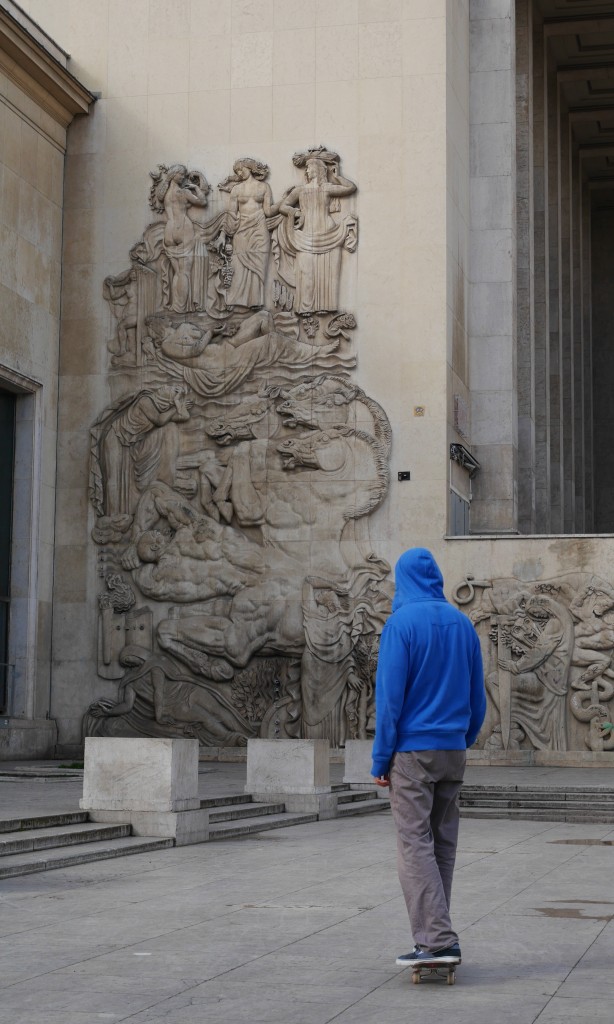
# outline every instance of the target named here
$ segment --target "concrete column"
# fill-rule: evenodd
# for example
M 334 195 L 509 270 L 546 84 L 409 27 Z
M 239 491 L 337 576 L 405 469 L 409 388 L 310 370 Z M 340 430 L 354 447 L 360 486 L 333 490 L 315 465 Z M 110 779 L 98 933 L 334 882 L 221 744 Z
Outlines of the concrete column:
M 584 418 L 585 522 L 585 532 L 591 532 L 595 529 L 594 510 L 593 437 L 593 376 L 592 353 L 592 291 L 591 268 L 591 198 L 589 184 L 583 180 L 582 185 L 581 218 L 581 271 L 583 354 Z
M 533 154 L 534 145 L 533 96 L 533 0 L 516 0 L 516 150 L 517 158 L 516 181 L 517 221 L 517 345 L 518 429 L 519 469 L 518 478 L 519 528 L 522 533 L 535 533 L 536 452 L 535 437 L 535 342 L 534 319 L 534 200 L 533 183 L 534 177 Z
M 544 40 L 542 16 L 534 3 L 532 7 L 533 129 L 533 200 L 534 222 L 534 265 L 533 283 L 534 307 L 533 318 L 534 349 L 535 483 L 535 504 L 534 527 L 536 533 L 548 533 L 550 529 L 550 450 L 549 323 L 549 296 L 548 283 L 549 267 L 547 181 L 546 177 L 547 143 L 545 115 Z
M 471 532 L 512 532 L 517 530 L 517 461 L 518 451 L 516 367 L 516 198 L 515 175 L 516 156 L 515 121 L 515 13 L 513 0 L 474 0 L 470 6 L 471 57 L 470 62 L 470 150 L 471 206 L 469 327 L 471 368 L 472 450 L 483 468 L 475 477 L 471 521 Z
M 595 531 L 600 532 L 614 532 L 614 446 L 612 442 L 612 406 L 611 383 L 614 373 L 614 319 L 612 315 L 612 282 L 614 278 L 614 253 L 612 247 L 612 239 L 614 231 L 614 211 L 608 207 L 607 194 L 596 192 L 594 198 L 592 226 L 593 336 L 593 370 L 595 486 Z
M 572 211 L 571 188 L 571 147 L 568 109 L 557 85 L 558 126 L 559 180 L 559 290 L 561 362 L 562 416 L 563 515 L 563 532 L 575 532 L 575 470 L 574 459 L 575 437 L 575 388 L 572 327 L 572 244 L 571 229 Z
M 548 215 L 548 266 L 549 316 L 548 323 L 550 412 L 550 527 L 552 532 L 558 533 L 563 532 L 563 438 L 562 434 L 563 400 L 561 381 L 562 365 L 562 343 L 560 293 L 560 266 L 559 149 L 558 110 L 558 89 L 555 69 L 549 64 L 546 50 L 546 66 L 545 119 L 547 144 L 546 163 Z
M 574 387 L 574 448 L 573 452 L 575 501 L 574 532 L 581 533 L 586 532 L 585 471 L 584 461 L 585 451 L 585 442 L 584 437 L 586 418 L 584 384 L 584 340 L 582 309 L 582 197 L 581 164 L 577 145 L 570 134 L 571 151 L 570 156 L 571 191 L 571 245 L 570 249 L 571 271 L 571 299 L 572 303 L 571 318 L 572 352 Z M 570 116 L 570 130 L 573 123 Z

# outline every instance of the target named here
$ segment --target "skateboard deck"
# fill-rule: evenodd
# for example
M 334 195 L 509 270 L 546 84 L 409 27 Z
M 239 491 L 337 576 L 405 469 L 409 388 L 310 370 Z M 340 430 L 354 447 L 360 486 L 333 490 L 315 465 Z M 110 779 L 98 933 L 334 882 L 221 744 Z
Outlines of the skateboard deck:
M 456 980 L 456 969 L 461 961 L 459 960 L 452 963 L 443 963 L 435 961 L 430 962 L 426 961 L 411 967 L 412 973 L 412 982 L 415 984 L 420 984 L 423 976 L 445 977 L 448 985 L 454 985 Z

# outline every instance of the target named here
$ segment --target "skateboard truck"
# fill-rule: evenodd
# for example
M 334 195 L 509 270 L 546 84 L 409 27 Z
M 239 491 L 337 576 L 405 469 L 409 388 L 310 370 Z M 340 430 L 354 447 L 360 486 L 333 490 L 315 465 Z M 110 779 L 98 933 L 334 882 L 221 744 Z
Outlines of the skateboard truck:
M 432 975 L 442 977 L 446 977 L 448 985 L 454 985 L 456 980 L 456 967 L 462 962 L 459 960 L 451 963 L 443 963 L 440 961 L 424 961 L 419 964 L 412 965 L 412 983 L 420 985 L 423 975 L 428 977 Z

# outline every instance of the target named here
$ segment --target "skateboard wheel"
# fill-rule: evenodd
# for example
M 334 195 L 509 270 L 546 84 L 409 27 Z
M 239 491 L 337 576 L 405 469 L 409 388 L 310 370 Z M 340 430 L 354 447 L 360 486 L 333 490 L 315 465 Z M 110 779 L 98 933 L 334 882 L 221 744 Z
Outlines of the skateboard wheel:
M 447 984 L 450 985 L 454 985 L 455 983 L 455 973 L 456 972 L 452 971 L 448 974 L 447 980 Z
M 421 981 L 421 977 L 420 972 L 413 972 L 412 975 L 412 982 L 415 984 L 420 984 Z

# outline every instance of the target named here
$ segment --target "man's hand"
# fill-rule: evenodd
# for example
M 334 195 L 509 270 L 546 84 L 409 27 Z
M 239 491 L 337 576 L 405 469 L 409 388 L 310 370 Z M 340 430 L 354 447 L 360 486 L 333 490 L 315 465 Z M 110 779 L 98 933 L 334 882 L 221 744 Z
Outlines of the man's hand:
M 385 788 L 389 787 L 390 783 L 389 776 L 388 774 L 377 777 L 374 777 L 375 784 L 380 787 Z

